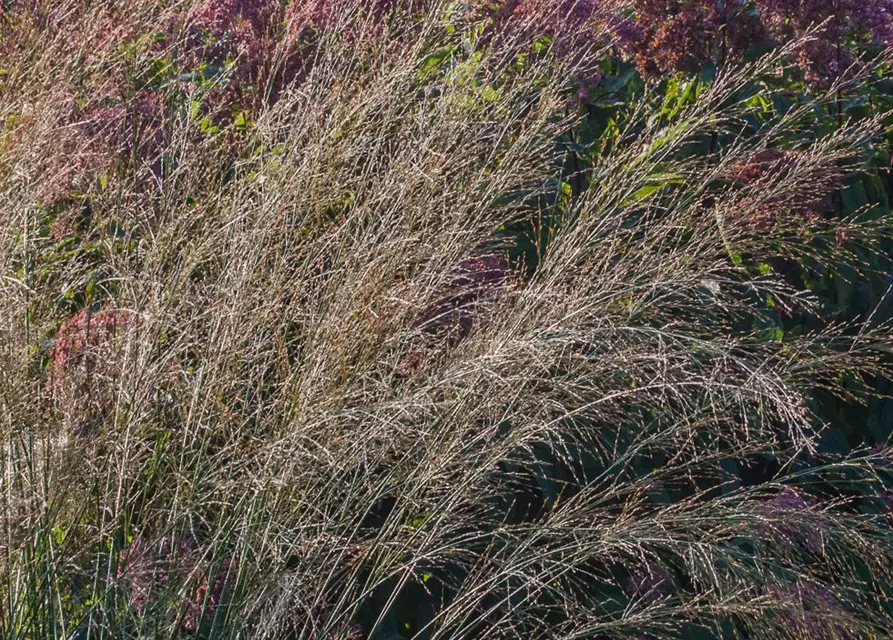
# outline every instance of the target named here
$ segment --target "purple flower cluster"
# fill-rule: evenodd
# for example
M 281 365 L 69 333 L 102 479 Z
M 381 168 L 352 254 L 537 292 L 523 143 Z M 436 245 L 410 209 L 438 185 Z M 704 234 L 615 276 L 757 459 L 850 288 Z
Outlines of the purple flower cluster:
M 890 46 L 893 42 L 893 0 L 735 0 L 722 2 L 715 0 L 632 0 L 632 14 L 617 11 L 611 2 L 590 0 L 553 3 L 549 10 L 535 0 L 505 0 L 486 4 L 495 8 L 492 15 L 501 23 L 511 16 L 538 16 L 540 30 L 551 33 L 557 31 L 607 34 L 620 55 L 634 60 L 642 75 L 656 77 L 671 71 L 695 71 L 708 62 L 719 64 L 736 59 L 755 44 L 787 41 L 807 34 L 812 28 L 823 25 L 817 37 L 799 48 L 797 61 L 807 81 L 815 85 L 823 85 L 839 76 L 854 59 L 850 49 L 852 44 L 868 42 Z
M 778 40 L 786 40 L 804 35 L 812 28 L 822 26 L 817 38 L 803 45 L 798 52 L 798 60 L 808 82 L 821 86 L 838 77 L 854 60 L 847 45 L 858 41 L 893 46 L 893 0 L 757 0 L 753 0 L 768 31 Z
M 427 309 L 423 313 L 417 325 L 423 332 L 441 337 L 452 345 L 468 336 L 483 304 L 497 294 L 509 275 L 508 266 L 504 258 L 495 254 L 481 257 L 466 259 L 458 264 L 447 290 Z
M 523 0 L 517 2 L 514 11 L 515 15 L 528 16 L 540 21 L 544 30 L 556 31 L 578 29 L 582 28 L 591 20 L 599 15 L 601 3 L 597 0 L 536 0 Z
M 228 586 L 233 580 L 230 575 L 231 561 L 227 558 L 222 561 L 216 571 L 213 584 L 209 584 L 207 577 L 209 566 L 203 559 L 202 550 L 193 536 L 189 535 L 177 538 L 167 537 L 155 542 L 143 537 L 138 537 L 120 553 L 117 576 L 128 583 L 130 590 L 130 601 L 137 613 L 141 613 L 153 601 L 153 597 L 176 582 L 195 580 L 182 620 L 183 629 L 195 631 L 202 622 L 212 621 L 219 607 L 225 605 L 228 598 Z
M 206 28 L 214 31 L 219 37 L 226 30 L 234 28 L 239 22 L 246 21 L 256 28 L 260 29 L 267 25 L 271 13 L 278 8 L 279 3 L 271 0 L 203 0 L 195 9 L 195 19 Z
M 226 80 L 203 92 L 202 105 L 206 114 L 222 116 L 214 122 L 218 125 L 234 111 L 252 107 L 266 96 L 278 97 L 283 87 L 299 79 L 311 65 L 314 57 L 312 51 L 315 34 L 335 27 L 338 19 L 348 8 L 355 17 L 354 23 L 363 23 L 363 17 L 372 17 L 366 25 L 378 26 L 390 10 L 417 11 L 428 5 L 428 0 L 295 0 L 285 3 L 275 0 L 204 0 L 190 11 L 173 15 L 167 27 L 165 39 L 156 45 L 157 54 L 175 59 L 186 75 L 211 68 L 228 70 Z M 345 35 L 356 36 L 353 25 L 338 25 Z
M 795 489 L 786 487 L 774 498 L 762 505 L 761 511 L 764 518 L 758 528 L 760 536 L 790 547 L 800 547 L 815 555 L 820 554 L 824 543 L 823 529 L 815 508 L 819 503 L 814 499 L 806 499 Z
M 421 344 L 416 345 L 403 359 L 398 367 L 399 372 L 415 371 L 432 352 L 454 347 L 470 334 L 475 324 L 486 319 L 487 304 L 493 301 L 504 289 L 511 275 L 508 263 L 501 255 L 490 254 L 461 260 L 453 271 L 448 284 L 421 312 L 414 323 L 414 327 L 421 335 Z
M 643 567 L 638 567 L 632 571 L 626 585 L 625 591 L 629 597 L 634 598 L 648 605 L 653 604 L 667 597 L 673 585 L 672 577 L 664 567 L 650 563 Z
M 216 127 L 235 120 L 234 114 L 253 108 L 259 100 L 280 95 L 282 88 L 304 74 L 312 64 L 313 34 L 335 27 L 335 20 L 348 8 L 360 7 L 358 24 L 384 24 L 388 12 L 417 13 L 430 6 L 430 0 L 202 0 L 190 9 L 167 14 L 159 32 L 165 35 L 150 46 L 150 51 L 174 79 L 165 78 L 168 95 L 142 87 L 132 99 L 131 89 L 121 77 L 109 84 L 118 87 L 105 99 L 73 111 L 73 120 L 59 137 L 39 199 L 48 205 L 62 201 L 75 189 L 84 190 L 85 177 L 113 173 L 114 165 L 124 158 L 137 157 L 160 176 L 165 123 L 173 120 L 170 109 L 195 101 Z M 491 42 L 511 37 L 528 44 L 535 36 L 550 35 L 555 54 L 574 58 L 608 45 L 617 55 L 633 61 L 644 75 L 653 77 L 675 70 L 693 70 L 710 61 L 718 63 L 734 59 L 755 43 L 788 40 L 802 35 L 815 25 L 823 24 L 821 34 L 798 49 L 798 61 L 809 81 L 818 86 L 837 77 L 854 59 L 851 44 L 873 42 L 893 46 L 893 0 L 628 0 L 473 0 L 469 3 L 472 22 L 483 20 L 490 25 L 484 32 Z M 102 27 L 92 25 L 89 50 L 103 53 L 136 37 L 123 27 L 115 27 L 115 12 L 102 13 Z M 601 81 L 600 72 L 589 64 L 575 79 L 579 101 L 586 102 Z M 337 26 L 351 34 L 351 25 Z
M 484 17 L 490 24 L 491 40 L 500 40 L 512 35 L 522 34 L 529 39 L 546 35 L 551 37 L 553 50 L 560 56 L 572 56 L 593 45 L 609 43 L 608 35 L 615 32 L 607 29 L 606 24 L 619 33 L 625 33 L 632 25 L 614 12 L 607 9 L 603 0 L 503 0 L 495 1 L 480 0 L 472 5 L 472 15 L 476 18 Z
M 280 26 L 284 16 L 284 10 L 281 4 L 274 0 L 205 0 L 176 22 L 170 40 L 178 45 L 180 57 L 190 69 L 197 69 L 205 64 L 222 65 L 231 63 L 236 82 L 229 86 L 235 90 L 243 83 L 252 81 L 272 63 L 281 32 Z
M 155 176 L 160 174 L 160 159 L 165 143 L 165 120 L 169 115 L 164 98 L 157 92 L 141 91 L 125 102 L 120 93 L 93 100 L 82 108 L 74 108 L 71 126 L 64 128 L 54 142 L 56 148 L 47 156 L 53 159 L 47 168 L 48 180 L 40 192 L 40 202 L 49 205 L 65 202 L 73 190 L 87 191 L 90 184 L 89 179 L 101 174 L 109 175 L 128 158 L 136 157 L 151 168 Z M 60 219 L 53 237 L 58 240 L 70 230 L 70 221 Z
M 116 364 L 122 334 L 131 321 L 132 316 L 128 311 L 107 307 L 95 313 L 83 309 L 63 322 L 57 333 L 53 350 L 50 385 L 54 401 L 63 424 L 78 436 L 84 436 L 115 409 L 114 380 L 118 371 Z
M 103 97 L 91 96 L 87 105 L 78 107 L 73 95 L 68 102 L 68 125 L 55 140 L 38 198 L 46 205 L 65 203 L 73 191 L 85 191 L 98 175 L 112 175 L 123 160 L 137 158 L 140 167 L 149 166 L 155 178 L 160 177 L 168 125 L 175 120 L 174 110 L 197 104 L 202 115 L 210 117 L 211 124 L 218 127 L 234 122 L 236 113 L 252 110 L 262 99 L 279 96 L 283 87 L 301 76 L 312 62 L 312 34 L 330 27 L 343 8 L 349 8 L 353 0 L 296 0 L 286 3 L 275 0 L 203 0 L 186 10 L 166 12 L 159 25 L 158 34 L 146 51 L 154 66 L 140 76 L 146 83 L 133 94 L 129 81 L 122 77 L 109 77 Z M 111 24 L 104 29 L 92 28 L 98 40 L 88 39 L 90 56 L 105 55 L 111 47 L 134 40 L 137 36 Z M 380 16 L 391 10 L 416 11 L 426 7 L 429 0 L 360 0 L 369 15 Z M 159 84 L 155 69 L 164 76 Z M 0 41 L 0 52 L 9 44 Z M 105 21 L 115 17 L 103 14 Z
M 283 10 L 281 4 L 274 0 L 205 0 L 187 17 L 193 34 L 199 32 L 205 41 L 212 40 L 220 44 L 232 43 L 235 47 L 235 52 L 249 59 L 268 52 L 275 37 L 274 31 L 283 18 Z
M 822 585 L 813 583 L 799 583 L 792 587 L 777 588 L 772 590 L 772 595 L 779 605 L 773 619 L 795 637 L 810 638 L 814 640 L 840 640 L 844 638 L 857 638 L 854 634 L 848 630 L 846 623 L 847 615 L 833 594 Z
M 305 29 L 324 29 L 332 27 L 340 12 L 352 4 L 359 6 L 361 16 L 371 17 L 373 21 L 383 21 L 390 12 L 398 10 L 412 14 L 416 14 L 427 9 L 431 5 L 431 0 L 352 0 L 298 0 L 294 0 L 287 5 L 285 12 L 285 21 L 291 25 L 289 33 L 293 35 L 299 34 Z

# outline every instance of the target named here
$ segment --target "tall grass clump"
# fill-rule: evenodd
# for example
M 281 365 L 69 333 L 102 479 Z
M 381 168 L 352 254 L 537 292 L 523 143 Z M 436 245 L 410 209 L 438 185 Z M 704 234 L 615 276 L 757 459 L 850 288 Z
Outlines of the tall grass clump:
M 789 73 L 814 31 L 679 86 L 644 82 L 595 141 L 582 142 L 589 97 L 624 46 L 618 26 L 628 3 L 471 3 L 409 0 L 275 3 L 260 0 L 100 2 L 9 2 L 0 17 L 0 422 L 2 426 L 1 636 L 13 640 L 56 638 L 620 638 L 884 638 L 893 627 L 892 449 L 881 445 L 837 456 L 827 450 L 817 393 L 858 405 L 889 371 L 890 325 L 875 308 L 855 319 L 828 318 L 815 294 L 789 274 L 791 263 L 815 270 L 845 265 L 856 278 L 872 276 L 861 256 L 882 250 L 891 221 L 870 207 L 844 219 L 829 214 L 846 180 L 865 172 L 888 113 L 816 128 L 815 114 L 877 83 L 892 60 L 882 49 L 759 127 L 748 125 L 762 108 L 757 88 Z M 772 319 L 779 313 L 808 320 L 808 330 L 785 332 Z

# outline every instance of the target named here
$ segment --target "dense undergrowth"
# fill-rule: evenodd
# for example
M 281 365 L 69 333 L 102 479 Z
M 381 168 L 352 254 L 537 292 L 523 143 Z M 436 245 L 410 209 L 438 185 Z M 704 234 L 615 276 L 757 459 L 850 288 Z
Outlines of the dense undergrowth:
M 891 391 L 891 152 L 893 148 L 893 4 L 887 0 L 593 1 L 223 0 L 33 1 L 4 3 L 0 18 L 0 419 L 2 426 L 1 636 L 10 640 L 57 638 L 611 638 L 885 638 L 893 627 L 893 403 Z

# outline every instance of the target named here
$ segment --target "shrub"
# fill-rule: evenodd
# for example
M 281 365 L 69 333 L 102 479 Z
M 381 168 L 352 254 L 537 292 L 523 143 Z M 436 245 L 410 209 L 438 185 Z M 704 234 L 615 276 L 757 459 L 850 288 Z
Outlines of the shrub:
M 893 624 L 889 585 L 893 548 L 887 504 L 892 471 L 886 449 L 831 447 L 828 434 L 851 423 L 828 412 L 882 399 L 891 335 L 881 304 L 841 319 L 827 308 L 827 288 L 845 273 L 854 281 L 884 277 L 881 247 L 890 235 L 884 188 L 853 197 L 852 185 L 877 185 L 888 101 L 882 79 L 892 59 L 884 50 L 824 87 L 803 85 L 792 66 L 809 40 L 797 38 L 747 62 L 729 55 L 715 70 L 643 79 L 626 56 L 640 51 L 619 36 L 670 37 L 663 25 L 642 25 L 646 8 L 583 3 L 152 3 L 97 5 L 17 2 L 0 23 L 3 57 L 0 238 L 0 398 L 3 404 L 3 567 L 0 574 L 0 628 L 4 637 L 385 638 L 715 638 L 882 637 Z M 68 137 L 98 149 L 103 162 L 82 163 L 67 151 Z M 120 23 L 104 47 L 86 39 L 112 16 Z M 81 435 L 67 411 L 94 408 L 92 429 Z M 711 15 L 676 4 L 692 30 Z M 692 46 L 658 71 L 699 65 L 683 60 Z M 863 90 L 874 104 L 843 104 Z M 51 168 L 77 164 L 79 179 Z

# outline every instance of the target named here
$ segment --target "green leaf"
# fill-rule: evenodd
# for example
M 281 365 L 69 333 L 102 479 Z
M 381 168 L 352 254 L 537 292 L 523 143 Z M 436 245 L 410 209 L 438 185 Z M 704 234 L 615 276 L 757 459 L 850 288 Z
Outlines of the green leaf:
M 869 200 L 865 189 L 861 181 L 846 188 L 841 191 L 841 197 L 845 214 L 851 214 L 856 212 L 862 207 L 868 204 Z
M 534 41 L 533 46 L 533 51 L 537 54 L 541 54 L 545 52 L 551 45 L 551 36 L 541 36 Z
M 53 542 L 57 545 L 61 545 L 65 541 L 66 535 L 66 531 L 59 525 L 53 526 L 52 533 Z
M 660 185 L 647 185 L 637 190 L 628 198 L 622 202 L 622 206 L 628 206 L 640 203 L 653 194 L 662 190 L 664 186 Z
M 761 328 L 756 331 L 756 337 L 761 342 L 782 342 L 784 337 L 784 332 L 782 328 L 774 325 Z
M 449 45 L 438 50 L 431 54 L 425 59 L 419 72 L 420 78 L 426 78 L 438 72 L 439 68 L 443 62 L 451 57 L 456 49 L 455 45 Z
M 247 129 L 249 125 L 248 116 L 248 112 L 244 110 L 237 112 L 234 118 L 234 125 L 237 129 L 242 130 Z

